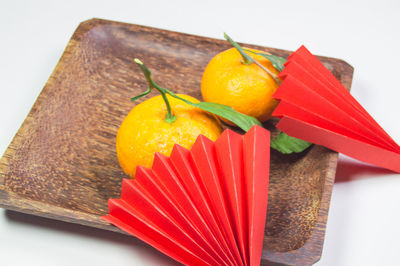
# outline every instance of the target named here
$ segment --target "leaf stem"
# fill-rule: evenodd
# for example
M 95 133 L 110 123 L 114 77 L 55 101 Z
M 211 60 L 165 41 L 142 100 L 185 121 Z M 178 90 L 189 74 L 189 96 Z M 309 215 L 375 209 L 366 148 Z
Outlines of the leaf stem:
M 165 89 L 167 94 L 168 94 L 173 97 L 182 101 L 190 105 L 195 106 L 195 104 L 185 99 L 180 97 L 171 91 L 167 89 Z
M 243 62 L 244 64 L 249 65 L 252 63 L 254 63 L 270 75 L 279 86 L 281 83 L 281 82 L 277 75 L 264 66 L 259 62 L 246 53 L 242 47 L 232 39 L 225 33 L 224 32 L 224 36 L 227 41 L 231 43 L 231 45 L 235 47 L 242 56 L 243 58 Z
M 131 99 L 133 101 L 148 94 L 153 88 L 157 89 L 161 94 L 164 101 L 166 105 L 167 111 L 165 121 L 171 124 L 176 120 L 176 116 L 173 115 L 169 101 L 167 98 L 166 93 L 171 92 L 166 89 L 161 87 L 152 80 L 151 76 L 151 72 L 139 59 L 135 58 L 134 62 L 138 64 L 146 79 L 149 87 L 148 88 L 144 93 Z
M 225 33 L 224 32 L 224 37 L 227 41 L 231 43 L 231 45 L 235 47 L 242 56 L 243 57 L 243 61 L 242 63 L 247 65 L 251 65 L 255 60 L 246 53 L 244 51 L 242 47 L 231 38 Z

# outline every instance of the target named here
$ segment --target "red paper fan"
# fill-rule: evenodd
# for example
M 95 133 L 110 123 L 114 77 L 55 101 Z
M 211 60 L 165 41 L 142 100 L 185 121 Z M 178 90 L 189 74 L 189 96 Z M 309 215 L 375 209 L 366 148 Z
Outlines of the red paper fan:
M 123 180 L 120 199 L 109 199 L 109 214 L 103 218 L 123 230 L 141 239 L 179 262 L 189 265 L 260 265 L 267 208 L 269 170 L 269 149 L 270 135 L 268 131 L 258 126 L 254 126 L 243 136 L 228 129 L 224 131 L 215 143 L 200 135 L 190 151 L 176 145 L 169 158 L 159 154 L 155 155 L 152 169 L 138 167 L 135 178 Z
M 362 161 L 386 168 L 396 172 L 400 172 L 400 148 L 392 139 L 365 110 L 318 59 L 302 46 L 288 58 L 280 77 L 284 80 L 273 96 L 281 102 L 272 114 L 282 119 L 276 126 L 281 130 L 291 136 L 324 146 Z

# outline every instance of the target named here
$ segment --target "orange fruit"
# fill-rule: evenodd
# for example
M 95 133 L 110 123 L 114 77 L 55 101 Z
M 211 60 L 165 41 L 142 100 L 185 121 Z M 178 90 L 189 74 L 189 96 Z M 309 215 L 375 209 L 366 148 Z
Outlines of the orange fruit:
M 255 64 L 247 65 L 242 63 L 243 59 L 241 55 L 235 48 L 231 48 L 216 55 L 208 64 L 204 72 L 201 83 L 201 91 L 204 101 L 217 103 L 230 106 L 237 111 L 257 118 L 261 121 L 265 121 L 269 119 L 278 102 L 271 97 L 278 87 L 278 83 L 264 70 Z M 247 53 L 253 58 L 278 76 L 279 73 L 272 65 L 270 61 L 263 57 L 252 53 Z M 244 48 L 257 52 L 263 52 L 254 49 Z
M 134 177 L 137 166 L 151 167 L 153 162 L 154 155 L 157 151 L 169 157 L 175 143 L 189 149 L 193 145 L 199 134 L 203 135 L 214 141 L 221 133 L 222 129 L 220 123 L 215 116 L 172 97 L 167 95 L 173 113 L 177 119 L 171 123 L 165 122 L 166 112 L 166 106 L 161 94 L 143 102 L 134 107 L 123 121 L 117 133 L 116 148 L 119 162 L 124 171 L 132 177 Z M 177 94 L 180 97 L 192 102 L 200 102 L 191 96 Z

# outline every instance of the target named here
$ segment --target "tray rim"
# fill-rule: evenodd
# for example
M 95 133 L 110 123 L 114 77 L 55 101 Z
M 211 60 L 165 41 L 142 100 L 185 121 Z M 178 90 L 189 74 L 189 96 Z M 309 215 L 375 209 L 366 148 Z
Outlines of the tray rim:
M 35 107 L 47 97 L 43 93 L 43 91 L 61 71 L 63 65 L 67 64 L 69 58 L 82 37 L 88 32 L 97 26 L 106 25 L 112 25 L 125 26 L 134 25 L 146 29 L 153 29 L 158 31 L 171 33 L 214 41 L 222 41 L 218 39 L 146 26 L 136 24 L 113 21 L 96 18 L 93 18 L 80 23 L 74 32 L 57 64 L 26 117 L 17 132 L 8 146 L 0 160 L 0 208 L 61 221 L 97 228 L 120 233 L 128 235 L 125 232 L 103 220 L 97 215 L 69 209 L 39 201 L 28 199 L 8 190 L 5 184 L 5 174 L 11 159 L 16 149 L 13 148 L 14 144 L 22 137 L 21 130 L 28 123 L 30 123 L 30 114 L 36 111 Z M 312 234 L 302 247 L 298 249 L 286 252 L 267 252 L 263 251 L 262 260 L 262 265 L 269 264 L 289 264 L 294 261 L 308 264 L 312 264 L 318 261 L 321 257 L 331 196 L 337 167 L 338 153 L 331 151 L 329 164 L 325 171 L 325 178 L 320 207 L 317 220 Z M 331 61 L 341 65 L 343 73 L 347 73 L 347 80 L 341 80 L 350 90 L 354 68 L 344 60 L 340 59 L 322 56 L 317 56 L 327 62 Z M 259 45 L 245 44 L 246 46 L 258 48 L 266 48 L 279 52 L 288 52 L 287 50 L 265 47 Z M 313 244 L 313 255 L 301 256 L 302 252 L 310 248 Z M 318 230 L 323 235 L 322 239 L 317 239 L 315 234 Z M 273 254 L 274 260 L 270 261 Z

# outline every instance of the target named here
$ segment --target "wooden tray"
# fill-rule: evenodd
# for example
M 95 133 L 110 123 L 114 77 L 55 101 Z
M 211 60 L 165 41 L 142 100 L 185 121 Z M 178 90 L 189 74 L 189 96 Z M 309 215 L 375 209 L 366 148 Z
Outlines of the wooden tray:
M 120 230 L 103 221 L 99 217 L 107 213 L 107 199 L 119 197 L 121 180 L 126 177 L 119 167 L 115 150 L 115 136 L 120 123 L 134 105 L 128 100 L 146 88 L 145 80 L 133 61 L 135 57 L 142 59 L 153 72 L 158 83 L 179 93 L 184 93 L 200 98 L 200 82 L 203 70 L 210 59 L 219 52 L 231 46 L 224 41 L 135 25 L 96 19 L 92 19 L 79 25 L 55 69 L 24 122 L 0 161 L 0 206 L 12 210 L 69 222 L 120 232 Z M 311 264 L 319 260 L 322 249 L 329 205 L 337 161 L 337 154 L 320 146 L 314 146 L 301 154 L 285 155 L 272 151 L 271 158 L 270 194 L 262 264 Z M 323 62 L 349 90 L 351 84 L 353 68 L 342 60 L 320 57 Z M 245 45 L 287 57 L 288 51 L 250 45 Z M 272 121 L 264 126 L 272 128 Z

